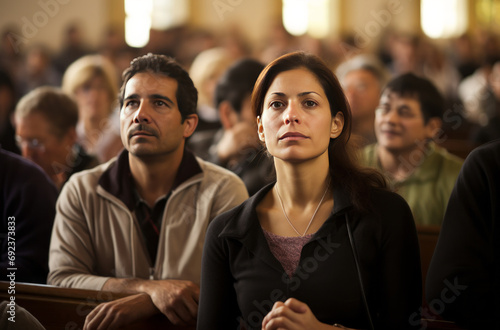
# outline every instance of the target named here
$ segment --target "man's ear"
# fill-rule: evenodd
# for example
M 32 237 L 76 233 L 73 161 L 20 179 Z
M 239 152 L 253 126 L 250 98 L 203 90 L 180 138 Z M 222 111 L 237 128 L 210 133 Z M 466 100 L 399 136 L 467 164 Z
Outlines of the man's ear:
M 198 123 L 198 115 L 194 114 L 190 114 L 185 118 L 183 123 L 184 127 L 184 132 L 183 137 L 186 138 L 187 138 L 192 135 L 196 128 Z
M 65 137 L 67 139 L 68 145 L 72 146 L 76 143 L 77 139 L 77 137 L 76 128 L 72 127 L 66 132 Z
M 440 118 L 436 117 L 431 117 L 433 118 L 430 118 L 425 126 L 427 134 L 426 134 L 428 138 L 432 139 L 436 138 L 439 133 L 440 133 L 442 125 L 442 121 Z
M 330 138 L 334 139 L 338 137 L 342 132 L 344 125 L 344 116 L 342 112 L 340 111 L 339 110 L 335 116 L 332 120 Z
M 260 141 L 264 143 L 265 143 L 264 129 L 263 128 L 262 121 L 260 116 L 257 117 L 257 122 L 258 136 Z
M 220 103 L 218 108 L 220 121 L 222 125 L 225 130 L 231 129 L 239 120 L 238 115 L 231 105 L 229 101 L 224 101 Z

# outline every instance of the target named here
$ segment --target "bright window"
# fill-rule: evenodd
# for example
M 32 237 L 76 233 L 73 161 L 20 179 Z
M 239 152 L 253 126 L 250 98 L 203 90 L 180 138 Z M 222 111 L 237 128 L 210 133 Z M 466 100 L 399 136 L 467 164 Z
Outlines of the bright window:
M 332 27 L 332 15 L 336 15 L 339 11 L 334 8 L 331 8 L 333 4 L 337 5 L 338 0 L 325 0 L 283 0 L 282 14 L 283 18 L 283 24 L 286 30 L 292 35 L 299 36 L 307 33 L 313 37 L 318 38 L 323 38 L 327 36 Z
M 424 33 L 431 38 L 451 38 L 460 36 L 467 30 L 468 24 L 468 17 L 467 13 L 468 5 L 467 0 L 421 0 L 421 23 Z
M 145 46 L 149 40 L 150 29 L 165 30 L 169 28 L 183 24 L 187 21 L 189 13 L 189 1 L 169 0 L 124 0 L 126 17 L 125 20 L 125 35 L 126 43 L 130 46 L 139 48 Z

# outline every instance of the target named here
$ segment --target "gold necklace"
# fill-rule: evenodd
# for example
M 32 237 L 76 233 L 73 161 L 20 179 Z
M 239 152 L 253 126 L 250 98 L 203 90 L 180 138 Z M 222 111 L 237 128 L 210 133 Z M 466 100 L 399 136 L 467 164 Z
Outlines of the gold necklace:
M 298 231 L 294 226 L 287 215 L 286 211 L 285 210 L 283 202 L 279 192 L 278 186 L 276 183 L 276 189 L 277 193 L 283 213 L 286 219 L 290 225 L 299 236 L 302 237 L 306 234 L 308 230 L 311 225 L 313 220 L 321 205 L 325 197 L 328 190 L 330 184 L 330 180 L 328 180 L 328 183 L 324 193 L 318 205 L 309 222 L 306 229 L 305 228 L 304 234 L 301 235 Z

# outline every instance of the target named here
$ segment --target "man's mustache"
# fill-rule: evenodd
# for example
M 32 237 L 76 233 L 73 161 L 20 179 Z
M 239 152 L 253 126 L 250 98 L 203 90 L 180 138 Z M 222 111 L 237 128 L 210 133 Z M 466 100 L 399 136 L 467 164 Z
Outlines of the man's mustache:
M 130 138 L 135 134 L 138 132 L 145 132 L 150 134 L 153 136 L 158 137 L 159 135 L 156 129 L 153 128 L 149 126 L 142 124 L 140 124 L 130 129 L 128 136 Z

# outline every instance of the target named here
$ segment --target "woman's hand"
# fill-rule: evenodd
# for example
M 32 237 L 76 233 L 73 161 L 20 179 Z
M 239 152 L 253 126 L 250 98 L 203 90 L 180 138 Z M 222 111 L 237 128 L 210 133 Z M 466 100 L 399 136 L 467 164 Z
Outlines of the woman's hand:
M 319 330 L 326 329 L 330 330 L 338 328 L 319 322 L 307 305 L 294 298 L 290 298 L 284 302 L 276 302 L 270 312 L 265 317 L 262 324 L 262 329 L 268 330 L 275 329 L 297 330 L 312 329 Z

